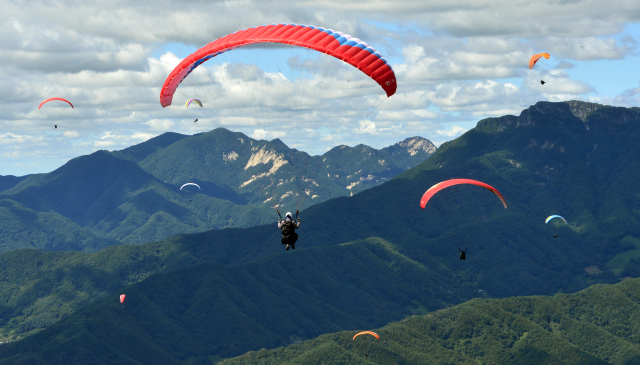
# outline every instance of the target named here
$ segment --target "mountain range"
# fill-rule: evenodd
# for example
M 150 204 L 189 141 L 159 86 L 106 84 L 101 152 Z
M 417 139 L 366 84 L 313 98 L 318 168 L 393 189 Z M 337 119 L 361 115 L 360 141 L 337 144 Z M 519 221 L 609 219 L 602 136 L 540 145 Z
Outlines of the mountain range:
M 598 335 L 574 317 L 597 302 L 575 300 L 565 295 L 599 283 L 612 283 L 636 274 L 640 253 L 640 191 L 637 184 L 640 128 L 640 109 L 613 107 L 575 101 L 562 103 L 540 102 L 517 115 L 485 119 L 464 135 L 439 147 L 430 159 L 382 184 L 350 196 L 336 198 L 304 209 L 296 250 L 284 251 L 275 224 L 180 235 L 149 244 L 112 246 L 95 253 L 14 250 L 0 254 L 0 335 L 7 340 L 24 339 L 0 346 L 2 361 L 44 364 L 116 363 L 129 364 L 177 363 L 208 364 L 255 350 L 234 363 L 312 362 L 314 354 L 343 356 L 350 363 L 367 363 L 360 345 L 346 345 L 355 330 L 374 329 L 409 316 L 432 313 L 432 317 L 414 317 L 379 331 L 404 330 L 414 334 L 391 343 L 381 359 L 393 358 L 396 363 L 426 363 L 416 353 L 434 349 L 443 365 L 452 351 L 458 354 L 453 363 L 508 361 L 550 363 L 572 362 L 630 364 L 637 362 L 633 322 L 625 328 L 617 325 L 623 318 L 634 318 L 638 300 L 616 302 L 620 309 L 588 314 L 612 332 L 616 338 Z M 506 210 L 492 193 L 474 186 L 454 186 L 439 192 L 422 210 L 419 205 L 421 195 L 434 184 L 452 178 L 473 178 L 497 187 L 509 204 Z M 498 303 L 476 299 L 461 306 L 454 306 L 474 298 L 499 298 L 550 294 L 567 301 L 563 308 L 576 323 L 545 309 L 544 298 L 507 316 L 510 304 L 534 299 L 514 298 Z M 559 322 L 579 327 L 564 343 L 554 334 Z M 266 350 L 340 331 L 349 331 L 271 352 Z M 563 215 L 569 223 L 544 221 L 551 214 Z M 466 261 L 458 261 L 458 247 L 468 248 Z M 604 291 L 599 305 L 607 305 L 611 291 Z M 528 324 L 521 321 L 523 316 L 544 316 Z M 544 337 L 539 328 L 550 328 L 555 337 Z M 118 294 L 126 293 L 125 310 L 119 303 Z M 624 290 L 629 299 L 638 297 L 633 290 Z M 449 328 L 434 334 L 431 325 Z M 382 356 L 381 347 L 371 353 Z
M 22 177 L 0 176 L 0 252 L 23 247 L 51 251 L 76 251 L 95 252 L 105 247 L 125 243 L 141 243 L 164 239 L 175 234 L 200 232 L 228 227 L 245 227 L 264 224 L 277 218 L 274 208 L 295 211 L 335 197 L 350 195 L 379 184 L 401 172 L 416 165 L 434 153 L 436 147 L 428 140 L 418 137 L 410 138 L 389 147 L 378 150 L 362 145 L 354 147 L 338 146 L 321 156 L 312 156 L 288 147 L 279 140 L 258 141 L 241 134 L 219 128 L 210 132 L 191 136 L 167 133 L 121 151 L 100 151 L 73 159 L 53 172 Z M 202 187 L 188 186 L 183 190 L 179 189 L 185 182 L 193 182 Z

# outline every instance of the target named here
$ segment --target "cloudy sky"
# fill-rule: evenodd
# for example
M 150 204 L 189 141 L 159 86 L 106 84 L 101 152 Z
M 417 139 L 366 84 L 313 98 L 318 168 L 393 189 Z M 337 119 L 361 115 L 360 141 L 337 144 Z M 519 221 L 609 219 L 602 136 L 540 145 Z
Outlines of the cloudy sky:
M 355 145 L 363 142 L 379 149 L 417 134 L 438 144 L 459 136 L 485 117 L 515 114 L 538 101 L 582 100 L 620 106 L 637 106 L 640 99 L 640 57 L 638 53 L 640 7 L 638 1 L 415 0 L 319 1 L 99 1 L 0 1 L 0 175 L 20 175 L 53 171 L 70 159 L 102 149 L 117 151 L 169 131 L 192 135 L 222 126 L 258 138 L 280 138 L 287 144 L 315 154 L 339 144 Z M 313 52 L 281 47 L 260 47 L 231 51 L 207 63 L 183 82 L 171 107 L 161 108 L 158 95 L 163 82 L 179 61 L 212 40 L 245 28 L 270 23 L 308 24 L 338 30 L 362 39 L 377 49 L 391 63 L 398 80 L 397 94 L 387 99 L 381 89 L 346 65 Z M 531 54 L 549 52 L 552 58 L 540 60 L 532 71 L 527 68 Z M 62 102 L 50 102 L 38 110 L 38 104 L 48 97 L 64 97 L 74 103 L 75 109 Z M 183 103 L 190 97 L 199 97 L 205 106 L 185 109 Z

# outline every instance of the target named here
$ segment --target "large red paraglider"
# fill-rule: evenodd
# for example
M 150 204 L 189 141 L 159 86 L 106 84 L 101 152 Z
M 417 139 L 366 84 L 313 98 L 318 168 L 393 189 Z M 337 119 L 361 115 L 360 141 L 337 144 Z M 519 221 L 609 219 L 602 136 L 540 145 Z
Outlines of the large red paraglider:
M 72 103 L 69 101 L 63 98 L 53 97 L 55 98 L 50 98 L 45 100 L 40 103 L 39 108 L 40 109 L 44 104 L 49 102 L 52 101 L 63 101 L 67 103 L 74 109 L 75 109 Z
M 469 184 L 479 186 L 491 191 L 500 199 L 506 209 L 507 209 L 507 205 L 506 201 L 502 195 L 498 190 L 487 184 L 483 183 L 479 181 L 468 179 L 451 179 L 439 183 L 433 186 L 425 192 L 420 202 L 420 206 L 424 209 L 428 201 L 432 197 L 438 192 L 446 188 L 454 185 L 463 184 Z
M 121 294 L 120 297 L 120 302 L 123 303 L 124 303 L 126 295 L 125 294 Z
M 182 81 L 197 67 L 204 62 L 225 52 L 244 46 L 259 43 L 280 43 L 309 48 L 330 55 L 356 67 L 378 83 L 389 97 L 395 93 L 397 86 L 394 72 L 386 60 L 372 47 L 365 42 L 344 33 L 319 27 L 295 24 L 274 24 L 255 27 L 239 31 L 220 38 L 206 45 L 184 59 L 178 64 L 166 79 L 160 93 L 160 101 L 163 108 L 171 105 L 174 93 Z

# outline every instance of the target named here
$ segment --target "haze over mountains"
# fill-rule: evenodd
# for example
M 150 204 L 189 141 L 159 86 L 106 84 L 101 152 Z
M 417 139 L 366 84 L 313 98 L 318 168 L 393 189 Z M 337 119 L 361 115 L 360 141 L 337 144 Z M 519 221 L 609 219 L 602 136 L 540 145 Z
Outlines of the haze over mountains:
M 338 146 L 321 156 L 312 156 L 288 147 L 278 140 L 258 141 L 241 134 L 220 128 L 210 132 L 192 136 L 167 133 L 121 151 L 101 151 L 74 159 L 53 172 L 22 177 L 0 176 L 0 252 L 18 248 L 34 248 L 50 251 L 77 251 L 95 252 L 105 247 L 122 243 L 141 243 L 163 239 L 176 234 L 197 232 L 228 227 L 248 227 L 273 221 L 277 218 L 274 207 L 296 211 L 335 197 L 349 195 L 379 184 L 428 158 L 436 150 L 432 142 L 416 136 L 380 150 L 361 145 L 354 147 Z M 202 191 L 193 186 L 180 192 L 179 187 L 187 182 L 200 184 Z
M 118 363 L 126 364 L 181 363 L 206 364 L 263 348 L 271 349 L 326 333 L 377 328 L 412 315 L 447 308 L 475 297 L 502 297 L 575 292 L 595 283 L 612 283 L 636 272 L 640 252 L 640 160 L 640 110 L 577 102 L 540 102 L 515 116 L 485 119 L 458 139 L 442 145 L 432 157 L 388 182 L 349 197 L 341 197 L 315 205 L 304 211 L 297 250 L 284 251 L 274 225 L 234 228 L 175 236 L 152 244 L 111 246 L 97 253 L 13 251 L 0 254 L 0 308 L 2 337 L 10 339 L 33 334 L 20 341 L 0 346 L 0 356 L 6 364 L 21 361 L 42 364 Z M 585 301 L 568 298 L 555 313 L 546 299 L 513 300 L 472 302 L 424 319 L 417 317 L 380 331 L 393 338 L 375 360 L 395 359 L 390 363 L 423 364 L 426 359 L 417 353 L 435 354 L 443 365 L 449 357 L 456 363 L 508 361 L 512 363 L 557 363 L 562 359 L 585 363 L 634 364 L 638 342 L 633 320 L 626 327 L 618 324 L 625 318 L 636 319 L 637 281 L 626 281 L 623 297 L 606 290 Z M 364 363 L 361 346 L 346 343 L 351 332 L 324 337 L 273 352 L 264 350 L 229 362 L 234 363 L 272 363 L 324 361 L 312 355 L 339 356 L 353 363 Z M 436 183 L 451 178 L 473 178 L 497 187 L 509 204 L 507 211 L 493 194 L 473 186 L 450 187 L 437 194 L 423 211 L 418 205 L 423 192 Z M 606 305 L 617 296 L 618 312 L 584 312 L 584 307 Z M 543 222 L 551 213 L 564 216 L 570 225 Z M 466 261 L 458 261 L 458 247 L 469 247 Z M 127 293 L 126 311 L 116 300 L 120 293 Z M 599 347 L 588 346 L 591 337 Z

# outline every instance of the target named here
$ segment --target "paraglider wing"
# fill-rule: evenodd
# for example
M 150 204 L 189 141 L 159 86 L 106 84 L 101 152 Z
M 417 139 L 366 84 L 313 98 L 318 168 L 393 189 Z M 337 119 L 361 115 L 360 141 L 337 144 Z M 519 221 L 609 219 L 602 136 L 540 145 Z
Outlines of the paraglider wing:
M 538 53 L 540 54 L 536 54 L 531 57 L 529 63 L 529 69 L 532 69 L 538 60 L 543 57 L 546 59 L 548 59 L 550 58 L 550 54 L 546 53 Z
M 506 201 L 502 195 L 498 190 L 487 184 L 483 183 L 479 181 L 468 179 L 451 179 L 439 183 L 433 186 L 426 191 L 422 198 L 420 202 L 420 206 L 424 209 L 426 205 L 430 198 L 440 191 L 446 188 L 454 185 L 465 184 L 469 184 L 479 186 L 491 191 L 500 199 L 506 209 L 507 209 L 507 205 Z
M 562 220 L 566 223 L 564 224 L 568 224 L 568 222 L 562 216 L 556 215 L 551 215 L 545 220 L 545 224 L 548 224 L 549 221 L 555 218 L 563 219 Z
M 163 108 L 171 105 L 174 94 L 180 83 L 197 67 L 204 62 L 218 55 L 242 46 L 259 43 L 280 43 L 309 48 L 330 55 L 356 67 L 378 83 L 384 90 L 388 97 L 395 93 L 397 87 L 395 74 L 388 62 L 372 47 L 362 40 L 334 30 L 305 25 L 293 24 L 271 24 L 242 30 L 222 37 L 204 46 L 181 61 L 168 76 L 161 89 L 160 101 Z
M 364 331 L 359 333 L 358 332 L 355 336 L 354 334 L 353 340 L 355 340 L 355 338 L 361 335 L 368 334 L 373 336 L 379 340 L 380 338 L 378 334 L 374 332 L 370 331 Z
M 196 99 L 189 99 L 185 104 L 185 106 L 187 109 L 192 102 L 200 106 L 200 107 L 204 107 L 203 106 L 200 100 Z
M 125 294 L 121 294 L 120 297 L 120 303 L 123 303 L 125 300 L 126 295 Z
M 183 185 L 182 185 L 180 189 L 181 191 L 185 186 L 192 185 L 197 186 L 201 191 L 201 188 L 199 187 L 200 186 L 194 183 L 187 183 Z
M 54 101 L 58 100 L 59 101 L 63 101 L 69 104 L 74 109 L 75 109 L 71 102 L 63 98 L 59 98 L 55 97 L 54 98 L 50 98 L 45 100 L 40 103 L 39 108 L 39 109 L 46 103 L 51 102 L 49 101 Z

